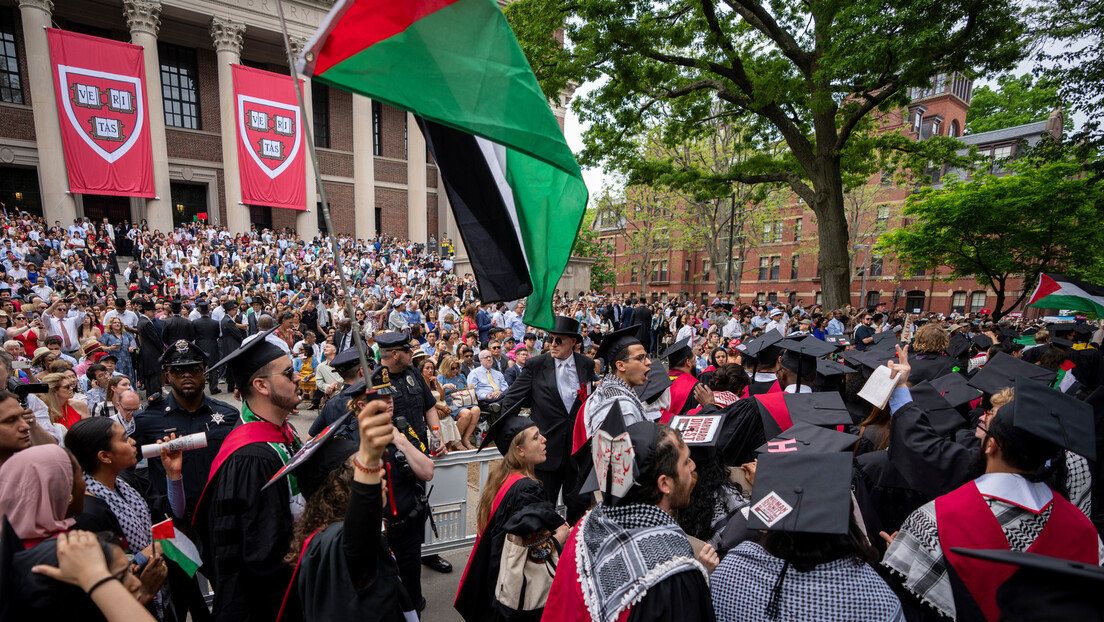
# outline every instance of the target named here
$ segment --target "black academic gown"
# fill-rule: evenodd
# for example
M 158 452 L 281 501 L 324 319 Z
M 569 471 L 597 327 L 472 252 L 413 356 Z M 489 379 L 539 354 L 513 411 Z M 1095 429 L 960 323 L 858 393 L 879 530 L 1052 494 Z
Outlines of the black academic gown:
M 17 541 L 10 544 L 16 550 L 6 574 L 4 589 L 4 602 L 0 607 L 4 614 L 1 618 L 4 622 L 29 621 L 99 622 L 105 619 L 95 604 L 79 587 L 59 582 L 42 575 L 31 572 L 31 568 L 40 563 L 57 567 L 56 538 L 50 538 L 25 551 Z
M 712 405 L 701 408 L 700 414 L 714 414 L 721 413 L 725 416 L 718 434 L 717 443 L 717 451 L 725 466 L 737 466 L 755 460 L 755 450 L 766 443 L 767 439 L 764 432 L 763 419 L 760 414 L 757 400 L 749 397 L 737 401 L 721 409 Z
M 523 509 L 535 506 L 546 506 L 554 512 L 539 481 L 523 478 L 515 483 L 507 492 L 480 536 L 478 547 L 474 548 L 458 590 L 455 608 L 467 622 L 490 622 L 504 619 L 493 605 L 495 589 L 499 573 L 501 555 L 507 533 L 505 527 L 508 521 Z
M 226 459 L 205 489 L 201 507 L 197 508 L 196 526 L 202 531 L 204 568 L 213 570 L 212 581 L 215 593 L 213 611 L 214 620 L 270 622 L 275 620 L 291 578 L 292 568 L 282 561 L 288 549 L 292 533 L 289 490 L 285 482 L 260 490 L 284 464 L 267 443 L 251 443 L 237 450 Z
M 925 380 L 930 380 L 950 374 L 958 364 L 957 360 L 941 353 L 918 353 L 909 355 L 909 363 L 911 367 L 909 379 L 911 383 L 915 384 Z

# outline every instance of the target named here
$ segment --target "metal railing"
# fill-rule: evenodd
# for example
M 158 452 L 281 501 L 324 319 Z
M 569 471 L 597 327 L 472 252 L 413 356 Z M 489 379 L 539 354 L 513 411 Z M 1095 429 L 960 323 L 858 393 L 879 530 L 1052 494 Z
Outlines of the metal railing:
M 472 450 L 455 452 L 434 460 L 434 473 L 432 481 L 427 484 L 433 488 L 428 500 L 433 521 L 425 521 L 425 543 L 422 548 L 422 554 L 442 553 L 464 548 L 473 545 L 477 536 L 475 516 L 483 485 L 487 480 L 491 462 L 501 460 L 498 450 L 490 449 L 478 453 Z M 473 486 L 469 486 L 469 475 L 472 465 L 478 465 L 478 474 Z

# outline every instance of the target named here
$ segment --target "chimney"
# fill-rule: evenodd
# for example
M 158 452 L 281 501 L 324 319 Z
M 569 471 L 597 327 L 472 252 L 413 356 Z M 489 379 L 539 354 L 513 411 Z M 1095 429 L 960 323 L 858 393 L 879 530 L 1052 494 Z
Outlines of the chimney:
M 1061 106 L 1058 106 L 1050 113 L 1048 117 L 1045 131 L 1050 134 L 1054 141 L 1057 142 L 1061 140 L 1064 122 L 1064 114 Z

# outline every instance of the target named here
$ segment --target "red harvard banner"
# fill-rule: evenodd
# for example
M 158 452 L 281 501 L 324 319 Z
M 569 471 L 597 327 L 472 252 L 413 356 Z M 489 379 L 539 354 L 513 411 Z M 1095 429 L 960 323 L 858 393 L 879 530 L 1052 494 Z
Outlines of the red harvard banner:
M 242 201 L 246 204 L 306 210 L 306 203 L 304 142 L 302 135 L 302 120 L 294 84 L 291 77 L 233 64 L 233 77 L 238 133 L 238 157 L 241 182 Z
M 106 195 L 154 197 L 155 191 L 144 78 L 143 47 L 56 29 L 47 29 L 48 40 L 54 77 L 63 147 L 71 192 Z

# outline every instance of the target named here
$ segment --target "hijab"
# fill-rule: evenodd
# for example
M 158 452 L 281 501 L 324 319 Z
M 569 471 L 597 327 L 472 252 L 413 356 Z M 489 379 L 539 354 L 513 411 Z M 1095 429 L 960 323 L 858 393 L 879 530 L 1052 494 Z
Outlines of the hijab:
M 74 465 L 67 452 L 57 445 L 40 445 L 16 453 L 0 467 L 0 514 L 6 515 L 21 540 L 41 540 L 66 530 L 74 524 L 74 520 L 65 517 L 73 489 Z

